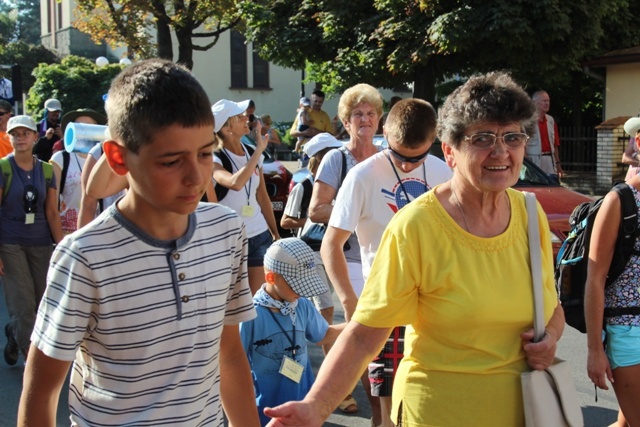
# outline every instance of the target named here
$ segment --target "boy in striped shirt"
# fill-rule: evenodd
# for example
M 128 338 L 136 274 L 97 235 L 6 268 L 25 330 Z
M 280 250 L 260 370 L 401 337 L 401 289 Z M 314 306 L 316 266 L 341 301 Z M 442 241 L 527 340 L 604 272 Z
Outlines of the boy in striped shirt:
M 223 425 L 222 405 L 233 426 L 258 426 L 258 418 L 251 394 L 252 384 L 249 367 L 239 336 L 238 324 L 255 316 L 247 280 L 245 227 L 235 213 L 217 204 L 198 203 L 211 179 L 214 122 L 206 92 L 185 68 L 156 58 L 127 67 L 112 83 L 107 102 L 110 138 L 102 144 L 110 166 L 117 175 L 126 176 L 130 187 L 126 195 L 86 226 L 65 238 L 57 247 L 51 261 L 45 295 L 40 306 L 25 371 L 24 384 L 18 415 L 20 425 L 54 425 L 57 397 L 73 361 L 69 395 L 71 425 Z

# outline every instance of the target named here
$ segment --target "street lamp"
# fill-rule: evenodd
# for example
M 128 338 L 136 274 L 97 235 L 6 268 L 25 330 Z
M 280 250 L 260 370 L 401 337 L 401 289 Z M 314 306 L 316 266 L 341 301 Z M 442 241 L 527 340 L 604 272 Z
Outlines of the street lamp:
M 123 58 L 118 62 L 122 65 L 127 66 L 132 64 L 130 63 L 132 63 L 130 59 L 126 57 Z
M 97 67 L 103 67 L 109 64 L 109 60 L 105 57 L 103 56 L 97 57 L 95 62 Z

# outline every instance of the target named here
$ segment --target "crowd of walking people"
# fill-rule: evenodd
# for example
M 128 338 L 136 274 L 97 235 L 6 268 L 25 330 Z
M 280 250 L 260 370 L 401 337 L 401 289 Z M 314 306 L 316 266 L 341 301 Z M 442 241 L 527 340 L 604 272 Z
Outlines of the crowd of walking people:
M 541 90 L 530 96 L 507 72 L 492 72 L 472 77 L 448 96 L 439 111 L 422 99 L 396 99 L 385 114 L 381 92 L 364 82 L 347 89 L 340 98 L 336 122 L 321 109 L 325 94 L 319 91 L 302 100 L 290 133 L 310 175 L 292 189 L 280 225 L 276 222 L 263 175 L 264 154 L 283 143 L 268 115 L 256 116 L 254 101 L 221 99 L 212 103 L 197 80 L 183 66 L 152 58 L 127 67 L 113 81 L 105 103 L 106 116 L 83 108 L 64 114 L 59 100 L 47 99 L 40 124 L 27 115 L 12 116 L 11 104 L 0 102 L 0 130 L 8 134 L 0 178 L 0 277 L 10 319 L 5 328 L 4 360 L 11 366 L 23 360 L 24 379 L 18 414 L 18 425 L 53 425 L 59 393 L 70 370 L 69 403 L 72 425 L 144 425 L 320 426 L 335 409 L 351 414 L 360 410 L 352 395 L 358 380 L 365 388 L 374 426 L 522 426 L 525 418 L 519 374 L 529 370 L 544 370 L 553 363 L 565 323 L 554 280 L 554 267 L 549 226 L 541 206 L 537 205 L 541 247 L 545 336 L 534 341 L 532 277 L 525 196 L 513 188 L 526 155 L 554 173 L 562 174 L 553 118 L 549 114 L 549 94 Z M 621 222 L 619 200 L 608 195 L 594 227 L 587 287 L 588 375 L 598 388 L 612 383 L 621 408 L 620 425 L 640 425 L 640 316 L 603 317 L 604 309 L 622 298 L 639 307 L 637 255 L 633 255 L 623 276 L 604 289 L 616 235 L 606 231 Z M 105 139 L 86 152 L 65 152 L 64 129 L 73 123 L 109 126 Z M 307 343 L 322 344 L 325 356 L 316 379 L 312 372 Z M 640 149 L 639 119 L 624 127 L 634 138 L 628 160 Z M 344 310 L 345 323 L 334 323 L 334 291 Z M 634 174 L 628 180 L 640 208 L 640 179 Z M 442 143 L 444 161 L 429 153 L 436 138 Z M 381 129 L 386 145 L 372 143 Z M 343 129 L 349 139 L 340 142 L 335 135 Z M 292 231 L 292 237 L 280 236 L 279 227 Z

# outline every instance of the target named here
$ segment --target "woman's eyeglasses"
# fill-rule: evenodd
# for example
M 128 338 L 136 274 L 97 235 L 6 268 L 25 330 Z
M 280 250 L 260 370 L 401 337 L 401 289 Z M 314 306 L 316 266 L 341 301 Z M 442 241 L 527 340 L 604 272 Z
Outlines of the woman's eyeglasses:
M 8 112 L 0 111 L 0 117 L 1 117 L 7 114 L 11 114 Z
M 429 150 L 417 156 L 409 157 L 407 157 L 401 154 L 394 150 L 390 147 L 388 147 L 390 151 L 394 158 L 395 158 L 402 163 L 410 163 L 414 164 L 420 162 L 428 155 L 429 151 Z
M 524 133 L 507 133 L 501 136 L 490 133 L 479 133 L 463 137 L 464 141 L 469 141 L 474 147 L 482 149 L 488 149 L 494 147 L 498 139 L 502 139 L 504 144 L 509 148 L 517 149 L 521 147 L 527 143 L 529 139 L 528 135 Z

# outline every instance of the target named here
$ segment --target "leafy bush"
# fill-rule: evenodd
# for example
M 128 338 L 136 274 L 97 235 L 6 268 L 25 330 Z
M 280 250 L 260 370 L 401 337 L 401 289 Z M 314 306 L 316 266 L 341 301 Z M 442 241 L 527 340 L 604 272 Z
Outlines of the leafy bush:
M 290 129 L 294 121 L 283 122 L 285 121 L 279 121 L 272 124 L 272 128 L 276 129 L 278 133 L 281 137 L 282 142 L 288 145 L 292 149 L 295 147 L 296 139 L 290 135 Z
M 56 98 L 62 103 L 63 113 L 80 108 L 90 108 L 104 114 L 104 106 L 103 95 L 107 93 L 112 80 L 125 66 L 118 64 L 112 64 L 102 67 L 98 67 L 90 60 L 76 56 L 67 56 L 58 64 L 40 64 L 33 72 L 35 82 L 29 91 L 29 95 L 27 99 L 27 110 L 35 117 L 42 117 L 44 112 L 44 102 L 49 98 Z

